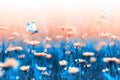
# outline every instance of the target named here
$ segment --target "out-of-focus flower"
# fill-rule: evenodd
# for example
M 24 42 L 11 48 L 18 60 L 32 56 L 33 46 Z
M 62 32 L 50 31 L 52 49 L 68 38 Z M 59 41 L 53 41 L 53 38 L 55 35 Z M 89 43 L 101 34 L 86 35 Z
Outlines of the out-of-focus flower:
M 19 46 L 18 47 L 14 47 L 14 50 L 23 50 L 23 48 Z
M 7 30 L 9 28 L 2 26 L 0 26 L 0 30 Z
M 65 26 L 57 26 L 59 29 L 64 30 L 65 28 Z
M 85 47 L 86 45 L 86 44 L 82 42 L 81 41 L 80 46 Z
M 105 69 L 103 69 L 102 72 L 108 72 L 110 70 L 107 68 Z
M 11 36 L 17 37 L 15 36 L 19 36 L 21 35 L 17 32 L 13 32 L 12 31 Z
M 22 66 L 19 68 L 23 71 L 28 71 L 30 67 L 31 66 Z
M 46 58 L 49 59 L 53 56 L 50 54 L 46 54 Z
M 116 58 L 115 61 L 117 64 L 120 64 L 120 59 Z
M 49 42 L 52 40 L 51 38 L 47 36 L 45 39 L 48 43 Z
M 34 53 L 35 56 L 41 57 L 46 55 L 46 53 L 42 52 L 44 53 Z
M 48 68 L 44 67 L 40 67 L 36 66 L 37 69 L 41 71 L 44 71 Z
M 9 58 L 3 63 L 3 67 L 10 67 L 11 66 L 15 68 L 18 66 L 18 61 L 17 61 L 13 58 Z
M 79 71 L 80 70 L 76 67 L 70 67 L 68 70 L 69 73 L 74 74 L 78 73 Z
M 48 76 L 50 76 L 50 74 L 46 71 L 45 71 L 41 74 Z
M 87 36 L 88 38 L 88 33 L 83 34 L 81 37 L 83 40 L 86 40 Z
M 36 46 L 36 45 L 40 44 L 40 41 L 34 40 L 32 41 L 28 41 L 25 43 L 32 45 L 32 46 Z
M 105 57 L 107 58 L 103 58 L 103 61 L 107 63 L 108 62 L 115 62 L 119 59 L 115 58 Z
M 49 48 L 51 48 L 51 46 L 52 45 L 48 44 L 46 46 L 47 50 Z
M 69 51 L 64 52 L 68 55 L 72 53 Z
M 110 38 L 113 39 L 117 39 L 117 36 L 115 35 L 111 35 Z
M 75 59 L 75 62 L 78 62 L 78 59 Z
M 84 51 L 83 56 L 94 56 L 94 53 L 92 52 L 85 52 Z
M 118 71 L 120 71 L 120 68 L 117 68 Z
M 110 38 L 110 36 L 111 34 L 107 32 L 103 33 L 103 32 L 99 35 L 102 37 L 106 38 Z
M 73 27 L 65 27 L 66 31 L 72 31 L 73 29 Z
M 80 46 L 80 43 L 79 42 L 75 42 L 73 45 L 76 47 Z
M 103 61 L 107 63 L 108 62 L 111 60 L 108 58 L 103 58 Z
M 103 68 L 102 72 L 106 72 L 105 68 L 104 70 Z
M 88 64 L 85 66 L 90 67 L 91 67 L 91 64 Z
M 78 59 L 80 63 L 86 62 L 86 60 L 80 59 Z
M 90 60 L 92 63 L 96 62 L 96 58 L 95 57 L 91 57 Z
M 13 35 L 12 37 L 11 35 L 8 39 L 9 41 L 13 41 L 14 39 Z
M 7 49 L 7 51 L 13 51 L 14 50 L 13 45 L 10 44 Z
M 7 51 L 19 50 L 23 50 L 23 48 L 19 46 L 17 47 L 13 47 L 11 44 L 7 49 Z
M 82 46 L 82 47 L 86 46 L 86 44 L 82 42 L 76 42 L 73 44 L 75 47 Z
M 20 59 L 25 58 L 25 54 L 22 54 L 18 56 Z
M 73 32 L 71 31 L 67 31 L 66 34 L 67 37 L 69 37 L 73 36 Z
M 16 76 L 16 80 L 19 80 L 19 76 Z
M 101 47 L 102 46 L 96 45 L 95 48 L 97 51 L 100 51 Z
M 67 61 L 65 60 L 61 60 L 63 61 L 59 61 L 59 64 L 62 66 L 66 66 L 67 65 Z
M 59 40 L 59 39 L 63 39 L 65 37 L 62 35 L 57 35 L 55 38 Z

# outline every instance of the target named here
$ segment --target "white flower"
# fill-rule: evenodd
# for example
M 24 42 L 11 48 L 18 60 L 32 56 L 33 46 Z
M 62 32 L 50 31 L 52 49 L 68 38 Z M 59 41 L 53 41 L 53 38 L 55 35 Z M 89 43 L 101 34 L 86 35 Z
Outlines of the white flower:
M 62 66 L 66 66 L 67 65 L 67 61 L 65 60 L 61 60 L 63 61 L 59 61 L 59 64 Z
M 84 51 L 83 56 L 94 56 L 94 53 L 92 52 L 85 52 Z
M 68 70 L 68 72 L 74 74 L 79 72 L 79 69 L 75 67 L 70 67 Z

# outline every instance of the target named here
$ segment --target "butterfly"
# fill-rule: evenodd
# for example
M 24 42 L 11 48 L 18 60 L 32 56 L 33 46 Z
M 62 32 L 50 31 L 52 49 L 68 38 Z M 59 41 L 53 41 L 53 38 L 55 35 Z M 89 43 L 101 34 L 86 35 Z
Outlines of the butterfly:
M 38 33 L 38 30 L 34 22 L 30 22 L 32 23 L 27 23 L 26 30 L 28 32 L 33 34 Z

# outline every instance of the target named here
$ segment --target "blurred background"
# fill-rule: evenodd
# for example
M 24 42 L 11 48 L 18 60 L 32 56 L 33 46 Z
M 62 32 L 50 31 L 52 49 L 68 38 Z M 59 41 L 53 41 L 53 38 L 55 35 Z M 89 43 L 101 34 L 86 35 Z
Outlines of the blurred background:
M 0 26 L 4 26 L 9 28 L 9 32 L 14 31 L 25 33 L 26 31 L 26 23 L 29 22 L 34 21 L 39 29 L 41 33 L 52 34 L 56 32 L 57 26 L 65 25 L 66 26 L 74 26 L 76 29 L 76 34 L 86 33 L 95 34 L 99 31 L 102 32 L 111 32 L 114 34 L 119 34 L 120 26 L 120 15 L 119 17 L 120 11 L 120 5 L 119 7 L 120 1 L 118 0 L 0 0 Z M 104 11 L 105 13 L 105 17 L 107 14 L 107 17 L 100 18 L 102 17 L 100 16 L 104 16 Z M 102 19 L 104 18 L 104 22 Z

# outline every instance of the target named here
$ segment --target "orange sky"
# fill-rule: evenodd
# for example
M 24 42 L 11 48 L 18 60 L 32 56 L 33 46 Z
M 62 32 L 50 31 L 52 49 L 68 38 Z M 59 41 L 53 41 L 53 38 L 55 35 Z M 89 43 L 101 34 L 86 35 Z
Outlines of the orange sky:
M 86 0 L 84 2 L 81 0 L 75 0 L 77 1 L 71 0 L 65 0 L 67 1 L 61 0 L 56 1 L 54 0 L 49 1 L 47 0 L 44 1 L 40 0 L 41 1 L 35 0 L 22 0 L 20 1 L 16 0 L 12 0 L 12 2 L 10 2 L 7 0 L 1 0 L 0 10 L 0 25 L 5 26 L 11 28 L 8 30 L 13 31 L 25 32 L 26 24 L 28 22 L 34 21 L 39 29 L 44 32 L 46 28 L 53 32 L 56 28 L 56 26 L 62 25 L 73 26 L 77 27 L 77 31 L 82 33 L 85 32 L 90 32 L 94 33 L 95 30 L 96 32 L 96 24 L 97 26 L 96 20 L 100 19 L 101 14 L 104 10 L 108 10 L 110 13 L 110 17 L 107 19 L 105 21 L 100 31 L 107 31 L 111 32 L 116 33 L 118 34 L 120 29 L 120 15 L 119 17 L 120 12 L 120 8 L 118 2 L 114 3 L 110 2 L 103 3 L 98 1 L 92 0 L 94 1 L 90 3 L 90 1 Z M 104 0 L 100 0 L 102 1 Z M 109 0 L 111 1 L 113 0 Z

